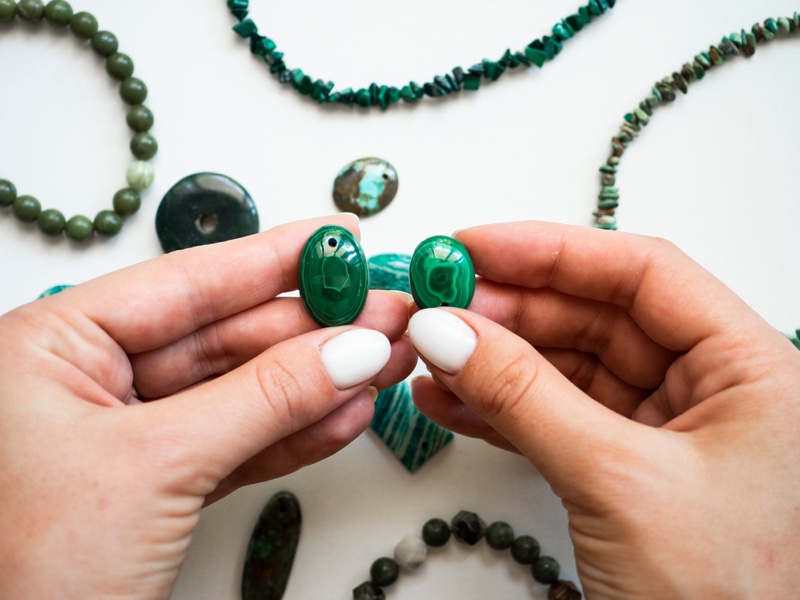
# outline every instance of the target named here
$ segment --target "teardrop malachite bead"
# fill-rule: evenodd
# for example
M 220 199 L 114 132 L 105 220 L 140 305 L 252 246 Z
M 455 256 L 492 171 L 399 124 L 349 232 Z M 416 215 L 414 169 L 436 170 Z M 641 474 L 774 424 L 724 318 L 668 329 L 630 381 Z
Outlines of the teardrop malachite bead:
M 467 308 L 471 302 L 475 291 L 475 271 L 470 255 L 464 246 L 453 238 L 446 236 L 435 236 L 425 240 L 418 245 L 413 254 L 409 272 L 411 293 L 418 307 L 423 308 L 450 307 Z
M 298 282 L 300 294 L 311 316 L 322 326 L 336 326 L 348 324 L 354 321 L 363 309 L 369 288 L 369 277 L 368 264 L 360 244 L 349 231 L 339 226 L 330 225 L 321 228 L 311 236 L 302 251 L 298 267 Z

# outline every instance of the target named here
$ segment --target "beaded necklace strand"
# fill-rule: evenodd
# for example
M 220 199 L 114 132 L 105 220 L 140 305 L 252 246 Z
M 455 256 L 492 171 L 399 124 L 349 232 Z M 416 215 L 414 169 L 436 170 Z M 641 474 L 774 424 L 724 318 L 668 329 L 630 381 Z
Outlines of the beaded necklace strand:
M 520 66 L 529 67 L 533 64 L 540 68 L 560 54 L 564 42 L 588 25 L 594 17 L 600 16 L 615 5 L 617 0 L 593 0 L 553 26 L 551 35 L 534 40 L 521 51 L 513 52 L 509 49 L 496 61 L 486 59 L 465 70 L 458 65 L 452 72 L 437 76 L 422 85 L 412 81 L 400 87 L 372 83 L 368 86 L 354 90 L 350 87 L 335 91 L 333 82 L 322 79 L 315 79 L 298 68 L 291 69 L 286 65 L 283 52 L 278 51 L 276 43 L 270 38 L 260 34 L 254 21 L 248 17 L 249 0 L 227 0 L 228 8 L 239 21 L 232 29 L 242 37 L 249 39 L 251 52 L 263 58 L 269 67 L 269 71 L 282 83 L 289 84 L 301 95 L 308 96 L 321 104 L 337 104 L 367 108 L 378 106 L 384 110 L 401 99 L 413 103 L 425 97 L 434 98 L 443 97 L 463 90 L 478 91 L 482 77 L 490 81 L 495 81 L 508 69 L 513 69 Z

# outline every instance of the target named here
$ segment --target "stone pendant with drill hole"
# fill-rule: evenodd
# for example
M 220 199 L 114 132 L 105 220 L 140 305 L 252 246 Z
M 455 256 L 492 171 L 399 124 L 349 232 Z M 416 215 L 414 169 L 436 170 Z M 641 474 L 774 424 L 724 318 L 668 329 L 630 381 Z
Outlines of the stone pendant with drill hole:
M 338 174 L 334 182 L 333 193 L 333 198 L 336 205 L 342 212 L 350 212 L 363 217 L 373 215 L 387 207 L 397 194 L 399 182 L 396 170 L 391 164 L 384 160 L 377 158 L 363 158 L 346 165 Z
M 446 236 L 433 236 L 421 242 L 414 251 L 409 269 L 411 293 L 417 305 L 421 308 L 452 307 L 467 308 L 471 302 L 475 291 L 475 271 L 470 255 L 464 246 L 453 238 Z

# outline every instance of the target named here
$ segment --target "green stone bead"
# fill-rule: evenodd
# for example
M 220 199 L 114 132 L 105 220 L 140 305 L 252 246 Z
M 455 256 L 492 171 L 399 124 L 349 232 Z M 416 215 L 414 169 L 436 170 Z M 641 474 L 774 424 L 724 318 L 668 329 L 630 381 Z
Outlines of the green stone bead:
M 130 188 L 125 188 L 120 190 L 114 195 L 113 202 L 114 211 L 121 216 L 128 216 L 134 214 L 139 210 L 141 203 L 141 197 L 138 192 Z
M 467 308 L 472 300 L 475 290 L 475 273 L 473 264 L 468 252 L 462 244 L 453 238 L 445 236 L 433 236 L 420 243 L 414 251 L 409 271 L 411 293 L 417 305 L 422 309 L 444 306 Z
M 134 64 L 132 59 L 126 54 L 118 52 L 115 52 L 106 59 L 105 67 L 108 74 L 114 78 L 121 81 L 124 80 L 132 75 L 134 71 Z
M 82 39 L 89 39 L 98 32 L 98 23 L 96 19 L 91 13 L 85 11 L 74 14 L 69 24 L 70 28 L 74 35 Z
M 77 242 L 82 242 L 88 240 L 93 235 L 94 227 L 92 221 L 86 217 L 81 215 L 76 215 L 68 220 L 65 227 L 65 233 L 68 238 Z
M 106 237 L 111 237 L 117 235 L 120 231 L 122 227 L 122 219 L 116 212 L 109 210 L 102 210 L 96 216 L 94 222 L 94 228 L 97 233 Z
M 61 234 L 65 227 L 65 217 L 61 212 L 55 209 L 48 209 L 41 212 L 37 218 L 37 223 L 40 230 L 47 235 L 56 236 Z
M 329 225 L 321 228 L 312 235 L 303 248 L 298 266 L 298 281 L 300 294 L 311 316 L 322 326 L 338 326 L 353 322 L 361 312 L 365 304 L 369 287 L 368 264 L 360 244 L 349 231 L 339 226 Z
M 53 0 L 44 7 L 44 19 L 51 25 L 57 27 L 66 27 L 69 23 L 73 15 L 73 10 L 70 4 L 63 0 Z
M 17 196 L 17 192 L 16 188 L 12 182 L 4 179 L 0 179 L 0 206 L 6 207 L 12 205 Z
M 542 556 L 534 562 L 531 568 L 532 575 L 537 582 L 544 584 L 551 584 L 558 580 L 558 577 L 560 573 L 560 567 L 558 563 L 554 558 L 547 556 Z
M 142 104 L 145 100 L 147 96 L 147 88 L 144 82 L 137 78 L 129 77 L 122 81 L 120 88 L 120 95 L 125 102 L 131 105 L 135 105 Z
M 130 147 L 131 151 L 135 157 L 141 160 L 148 160 L 154 157 L 158 150 L 158 144 L 156 139 L 150 134 L 146 132 L 140 132 L 133 137 L 130 143 Z
M 515 536 L 513 528 L 506 522 L 499 521 L 493 523 L 488 526 L 485 536 L 486 541 L 489 546 L 496 550 L 504 550 L 510 548 L 514 542 Z
M 372 582 L 380 586 L 387 586 L 391 585 L 397 581 L 399 574 L 399 565 L 394 559 L 386 557 L 382 557 L 373 562 L 370 569 L 370 575 Z
M 0 0 L 0 23 L 9 21 L 13 20 L 16 15 L 17 11 L 17 5 L 15 0 Z
M 42 20 L 44 13 L 44 3 L 40 0 L 20 0 L 17 5 L 17 13 L 22 20 L 33 22 L 38 22 Z
M 523 535 L 514 539 L 511 545 L 511 553 L 514 560 L 520 564 L 527 565 L 533 565 L 540 556 L 540 546 L 537 540 L 531 536 Z
M 91 47 L 99 54 L 107 57 L 117 52 L 119 45 L 117 37 L 112 33 L 108 31 L 99 31 L 91 37 Z
M 135 131 L 140 132 L 145 132 L 150 130 L 154 123 L 154 116 L 150 109 L 143 105 L 136 105 L 131 107 L 126 116 L 126 120 L 129 127 Z
M 39 201 L 34 197 L 27 195 L 19 196 L 13 201 L 13 212 L 18 219 L 24 222 L 32 222 L 36 221 L 41 211 L 41 206 Z
M 422 528 L 422 538 L 427 545 L 433 547 L 442 547 L 448 542 L 451 536 L 450 526 L 447 522 L 439 518 L 434 518 L 427 521 Z
M 154 172 L 152 167 L 149 162 L 137 160 L 130 164 L 126 171 L 126 179 L 130 188 L 136 191 L 141 191 L 151 186 L 154 180 Z

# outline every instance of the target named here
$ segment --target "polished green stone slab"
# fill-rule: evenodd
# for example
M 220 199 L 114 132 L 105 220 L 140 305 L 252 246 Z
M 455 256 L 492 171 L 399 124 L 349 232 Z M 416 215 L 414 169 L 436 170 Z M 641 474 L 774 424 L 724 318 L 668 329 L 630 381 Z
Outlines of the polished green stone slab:
M 475 271 L 470 255 L 464 246 L 453 238 L 446 236 L 433 236 L 420 243 L 414 251 L 409 269 L 411 293 L 417 305 L 421 308 L 448 307 L 467 308 L 472 300 L 475 289 Z
M 347 230 L 338 226 L 329 225 L 323 227 L 314 233 L 303 248 L 298 265 L 298 282 L 300 294 L 311 316 L 322 326 L 336 326 L 348 324 L 355 320 L 362 310 L 366 301 L 369 285 L 369 273 L 367 261 L 360 245 L 356 238 Z
M 39 295 L 37 299 L 40 299 L 54 295 L 72 287 L 74 285 L 65 284 L 63 285 L 56 285 L 49 288 Z
M 284 491 L 276 494 L 270 499 L 262 511 L 249 541 L 242 578 L 242 600 L 279 600 L 283 597 L 291 571 L 299 539 L 302 518 L 299 502 L 293 494 Z
M 409 268 L 411 261 L 411 255 L 388 253 L 370 257 L 368 262 L 369 266 L 370 289 L 383 290 L 395 290 L 410 293 Z
M 399 182 L 396 170 L 391 164 L 384 160 L 377 158 L 371 157 L 356 160 L 344 167 L 338 174 L 334 182 L 333 193 L 333 198 L 336 205 L 342 212 L 350 212 L 362 216 L 369 216 L 377 213 L 387 207 L 397 194 Z

